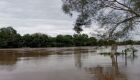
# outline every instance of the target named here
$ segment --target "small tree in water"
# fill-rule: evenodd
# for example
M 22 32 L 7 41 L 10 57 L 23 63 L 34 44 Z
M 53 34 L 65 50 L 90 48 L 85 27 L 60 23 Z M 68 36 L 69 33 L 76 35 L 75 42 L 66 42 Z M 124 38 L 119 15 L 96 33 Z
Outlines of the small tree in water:
M 90 26 L 92 22 L 96 22 L 101 28 L 104 28 L 105 32 L 102 36 L 101 34 L 100 37 L 109 40 L 116 40 L 120 38 L 124 38 L 128 37 L 131 32 L 135 29 L 136 29 L 136 26 L 138 26 L 140 22 L 140 1 L 138 0 L 62 0 L 63 4 L 62 9 L 63 7 L 63 11 L 67 14 L 70 14 L 72 16 L 76 11 L 78 14 L 77 19 L 75 21 L 74 30 L 78 33 L 79 33 L 83 30 L 83 26 L 88 27 Z

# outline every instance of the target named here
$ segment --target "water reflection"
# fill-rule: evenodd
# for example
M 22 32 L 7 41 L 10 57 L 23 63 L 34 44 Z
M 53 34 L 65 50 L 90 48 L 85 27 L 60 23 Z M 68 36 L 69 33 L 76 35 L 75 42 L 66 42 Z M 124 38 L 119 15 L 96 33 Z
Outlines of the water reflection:
M 0 65 L 10 65 L 11 66 L 16 64 L 18 60 L 19 62 L 20 59 L 24 59 L 28 60 L 29 58 L 33 58 L 31 59 L 36 58 L 44 57 L 48 56 L 48 53 L 44 52 L 36 51 L 27 51 L 26 53 L 21 51 L 20 52 L 16 50 L 3 50 L 1 51 L 0 52 Z
M 120 71 L 117 60 L 117 56 L 110 56 L 112 63 L 112 65 L 105 66 L 101 66 L 99 65 L 96 67 L 92 67 L 86 68 L 86 71 L 91 72 L 89 73 L 94 74 L 96 79 L 99 80 L 127 80 L 127 78 L 126 74 L 122 71 Z
M 131 56 L 121 52 L 121 51 L 116 52 L 114 55 L 111 55 L 111 53 L 97 53 L 96 50 L 98 50 L 94 47 L 81 47 L 77 48 L 73 47 L 71 48 L 56 48 L 44 49 L 24 50 L 0 50 L 0 77 L 1 77 L 5 80 L 11 80 L 11 79 L 7 79 L 1 75 L 6 75 L 4 76 L 11 75 L 13 76 L 9 76 L 14 80 L 24 80 L 26 76 L 26 80 L 125 80 L 129 80 L 129 76 L 126 71 L 129 65 L 129 62 L 136 62 L 136 60 L 138 57 L 136 53 L 134 53 Z M 4 70 L 2 73 L 3 68 L 5 70 L 6 74 L 4 74 L 3 74 Z M 15 74 L 10 73 L 11 71 Z M 23 77 L 22 79 L 19 77 Z
M 81 68 L 82 67 L 82 63 L 81 59 L 82 49 L 78 48 L 80 49 L 74 49 L 74 53 L 75 65 L 76 67 Z
M 89 55 L 89 53 L 95 53 L 96 52 L 96 48 L 84 48 L 78 47 L 80 48 L 75 48 L 73 49 L 74 53 L 75 66 L 78 68 L 82 68 L 83 63 L 84 59 L 87 59 Z
M 93 67 L 89 67 L 84 69 L 91 74 L 95 75 L 94 76 L 94 79 L 97 80 L 128 80 L 127 75 L 123 69 L 126 69 L 122 66 L 125 65 L 125 67 L 127 67 L 127 63 L 128 59 L 131 59 L 133 62 L 137 56 L 136 56 L 135 52 L 131 53 L 132 55 L 131 56 L 127 56 L 127 53 L 124 53 L 116 52 L 115 55 L 112 55 L 112 53 L 100 53 L 100 55 L 109 56 L 110 56 L 111 62 L 112 62 L 111 65 L 102 66 L 100 65 Z M 125 63 L 121 65 L 118 64 L 118 56 L 120 56 L 124 57 L 124 61 Z
M 49 57 L 51 55 L 58 55 L 60 58 L 60 54 L 62 58 L 67 56 L 63 56 L 65 55 L 72 55 L 73 53 L 74 57 L 75 65 L 77 68 L 81 68 L 82 67 L 82 63 L 81 59 L 85 57 L 85 56 L 89 56 L 86 54 L 89 52 L 95 52 L 95 50 L 91 50 L 93 49 L 87 47 L 83 47 L 79 48 L 74 47 L 72 48 L 58 48 L 42 49 L 19 49 L 11 50 L 13 49 L 9 50 L 0 50 L 0 70 L 6 70 L 10 71 L 16 69 L 17 63 L 17 62 L 26 61 L 36 60 L 40 60 L 40 59 Z

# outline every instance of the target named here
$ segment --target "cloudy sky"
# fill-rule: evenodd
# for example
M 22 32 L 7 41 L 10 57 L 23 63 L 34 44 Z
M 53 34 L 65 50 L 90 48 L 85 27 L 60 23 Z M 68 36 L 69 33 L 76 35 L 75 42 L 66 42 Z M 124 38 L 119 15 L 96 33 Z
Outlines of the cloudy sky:
M 72 30 L 74 22 L 75 17 L 71 17 L 63 13 L 62 9 L 61 8 L 62 4 L 61 0 L 0 0 L 0 27 L 2 27 L 13 26 L 18 32 L 19 33 L 23 35 L 24 34 L 28 33 L 30 34 L 38 32 L 48 34 L 54 36 L 58 34 L 74 34 L 74 31 Z M 89 29 L 85 29 L 84 33 L 90 33 Z

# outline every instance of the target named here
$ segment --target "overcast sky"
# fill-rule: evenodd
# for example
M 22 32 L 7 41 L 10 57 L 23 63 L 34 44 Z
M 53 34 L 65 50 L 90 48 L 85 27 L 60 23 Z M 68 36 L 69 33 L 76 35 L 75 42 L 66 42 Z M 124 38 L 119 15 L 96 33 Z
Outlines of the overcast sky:
M 30 34 L 38 32 L 48 34 L 54 36 L 58 34 L 74 34 L 73 28 L 74 20 L 74 16 L 73 18 L 63 13 L 62 9 L 61 8 L 62 4 L 61 0 L 0 0 L 0 27 L 2 27 L 13 26 L 18 32 L 19 33 L 23 35 L 28 33 Z M 83 32 L 86 33 L 90 33 L 89 29 L 87 29 Z

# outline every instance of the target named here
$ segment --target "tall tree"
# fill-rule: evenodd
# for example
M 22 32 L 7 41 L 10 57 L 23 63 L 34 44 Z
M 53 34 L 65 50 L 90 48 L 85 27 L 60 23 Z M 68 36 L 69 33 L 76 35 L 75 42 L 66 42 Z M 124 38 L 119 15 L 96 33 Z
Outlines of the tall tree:
M 79 34 L 82 30 L 82 26 L 87 26 L 91 25 L 91 23 L 95 21 L 96 22 L 98 23 L 100 27 L 104 28 L 106 32 L 102 36 L 102 37 L 116 40 L 117 38 L 121 38 L 128 35 L 131 31 L 135 29 L 135 28 L 140 22 L 140 1 L 138 0 L 62 0 L 63 4 L 63 11 L 67 14 L 73 15 L 76 11 L 79 14 L 75 22 L 74 30 L 78 32 Z
M 20 44 L 20 40 L 21 36 L 18 34 L 16 30 L 11 27 L 6 27 L 8 28 L 1 28 L 0 31 L 0 47 L 7 48 L 15 47 L 19 47 L 18 44 Z

